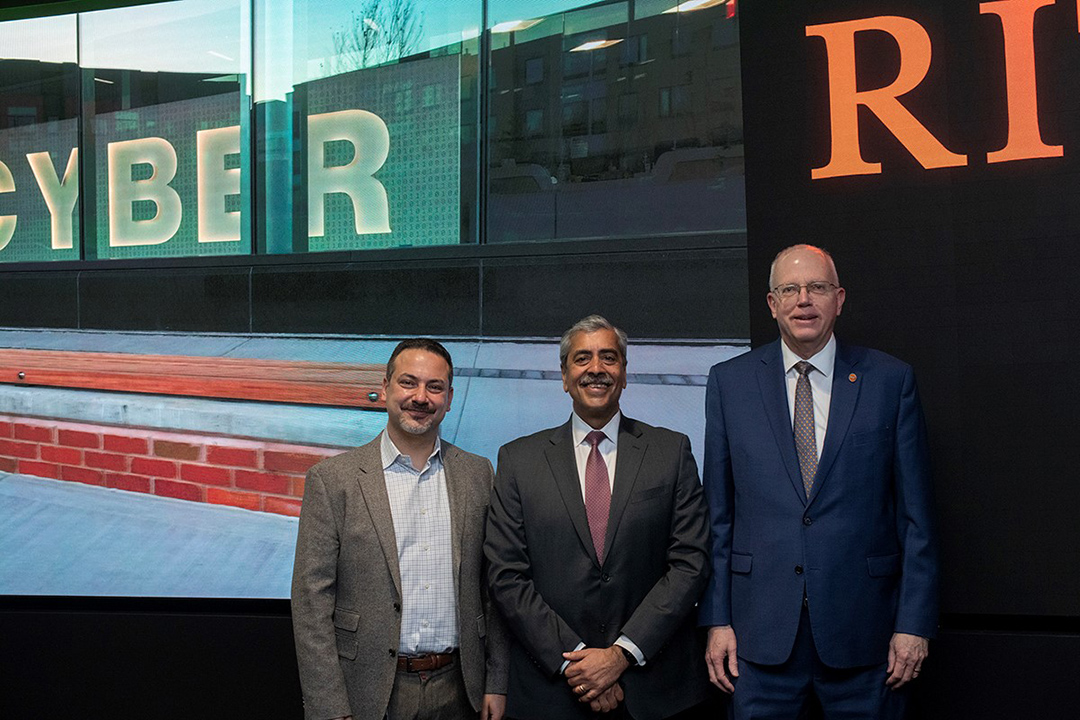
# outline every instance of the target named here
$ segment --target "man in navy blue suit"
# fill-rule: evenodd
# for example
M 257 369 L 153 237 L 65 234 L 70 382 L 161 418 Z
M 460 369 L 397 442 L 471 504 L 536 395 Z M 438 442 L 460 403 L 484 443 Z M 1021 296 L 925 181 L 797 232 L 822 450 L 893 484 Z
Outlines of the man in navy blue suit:
M 831 257 L 819 248 L 800 244 L 781 251 L 772 263 L 767 300 L 781 339 L 712 368 L 707 386 L 704 485 L 712 526 L 712 578 L 700 609 L 700 624 L 710 627 L 706 660 L 712 682 L 732 695 L 735 718 L 790 720 L 801 716 L 813 696 L 827 718 L 900 718 L 904 715 L 908 683 L 918 676 L 937 622 L 938 569 L 925 426 L 911 367 L 881 352 L 837 343 L 832 330 L 846 298 Z

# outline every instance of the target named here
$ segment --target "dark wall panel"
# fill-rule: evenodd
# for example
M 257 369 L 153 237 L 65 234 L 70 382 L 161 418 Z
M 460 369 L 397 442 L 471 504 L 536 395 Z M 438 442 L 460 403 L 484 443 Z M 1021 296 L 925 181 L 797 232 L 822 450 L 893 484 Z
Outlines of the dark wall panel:
M 744 247 L 646 253 L 617 253 L 497 259 L 484 262 L 484 334 L 495 336 L 558 336 L 577 319 L 592 313 L 600 313 L 636 338 L 746 338 L 749 330 L 746 320 L 746 261 Z
M 158 331 L 248 332 L 248 270 L 244 268 L 206 268 L 185 269 L 144 269 L 87 271 L 80 274 L 80 301 L 81 327 L 86 329 Z
M 78 278 L 75 273 L 23 272 L 0 273 L 0 327 L 78 328 Z
M 8 720 L 29 720 L 56 715 L 115 719 L 152 717 L 165 719 L 220 718 L 300 719 L 303 715 L 291 626 L 287 610 L 269 614 L 222 610 L 215 612 L 188 611 L 180 607 L 172 611 L 111 611 L 86 608 L 72 612 L 80 603 L 75 600 L 56 610 L 0 610 L 0 685 L 0 716 Z M 101 608 L 102 601 L 84 604 Z
M 942 610 L 951 613 L 1080 617 L 1080 579 L 1071 548 L 1080 547 L 1075 498 L 1075 443 L 1068 434 L 1080 424 L 1075 362 L 1080 346 L 1064 284 L 1080 270 L 1080 121 L 1080 43 L 1073 6 L 1049 5 L 1034 17 L 1040 126 L 1043 142 L 1063 146 L 1063 157 L 989 163 L 986 154 L 1003 147 L 1009 132 L 1001 22 L 996 16 L 980 14 L 979 3 L 830 1 L 789 4 L 741 3 L 745 125 L 747 144 L 748 256 L 751 287 L 763 287 L 775 251 L 795 242 L 817 243 L 833 251 L 848 298 L 836 330 L 841 340 L 881 348 L 914 365 L 930 428 L 943 551 Z M 933 45 L 932 64 L 924 80 L 900 101 L 946 148 L 969 158 L 964 167 L 925 169 L 866 108 L 860 108 L 861 155 L 866 161 L 882 163 L 882 173 L 813 180 L 810 172 L 830 159 L 828 57 L 823 40 L 806 36 L 807 25 L 869 18 L 897 14 L 922 24 Z M 895 78 L 901 58 L 891 37 L 881 31 L 856 35 L 856 66 L 860 89 L 886 86 Z M 776 326 L 756 291 L 751 298 L 751 339 L 757 345 L 777 337 Z
M 252 332 L 379 334 L 396 335 L 475 335 L 479 333 L 479 269 L 475 260 L 460 261 L 430 261 L 258 267 L 252 277 Z

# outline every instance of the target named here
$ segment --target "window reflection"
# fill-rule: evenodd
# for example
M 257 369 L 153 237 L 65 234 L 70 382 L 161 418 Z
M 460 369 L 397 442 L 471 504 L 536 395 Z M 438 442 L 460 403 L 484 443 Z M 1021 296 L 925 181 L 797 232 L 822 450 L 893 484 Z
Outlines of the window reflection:
M 677 0 L 643 0 L 599 3 L 490 1 L 492 32 L 488 241 L 493 242 L 610 237 L 660 236 L 745 229 L 745 213 L 737 13 L 727 2 L 684 3 L 680 12 Z M 512 16 L 525 8 L 535 11 L 526 19 Z
M 481 3 L 448 3 L 424 0 L 307 1 L 261 0 L 257 5 L 258 49 L 256 113 L 266 137 L 259 149 L 260 248 L 272 253 L 436 245 L 476 241 L 478 60 Z M 384 126 L 388 141 L 386 156 L 373 163 L 367 139 L 375 124 Z M 362 183 L 329 183 L 326 178 L 351 173 L 364 176 Z M 291 67 L 275 60 L 277 46 L 291 49 Z M 313 136 L 312 127 L 325 128 L 326 122 L 336 123 L 333 129 Z M 366 129 L 348 124 L 365 112 Z M 368 169 L 359 174 L 347 168 L 361 165 Z
M 0 22 L 0 262 L 67 260 L 79 258 L 79 228 L 77 138 L 79 76 L 76 61 L 76 26 L 73 16 Z
M 84 186 L 88 223 L 87 254 L 100 258 L 161 257 L 250 253 L 250 215 L 245 198 L 250 196 L 247 150 L 250 128 L 247 111 L 249 64 L 247 3 L 240 0 L 184 0 L 175 2 L 87 13 L 80 15 L 80 60 L 82 79 L 85 167 L 93 173 Z

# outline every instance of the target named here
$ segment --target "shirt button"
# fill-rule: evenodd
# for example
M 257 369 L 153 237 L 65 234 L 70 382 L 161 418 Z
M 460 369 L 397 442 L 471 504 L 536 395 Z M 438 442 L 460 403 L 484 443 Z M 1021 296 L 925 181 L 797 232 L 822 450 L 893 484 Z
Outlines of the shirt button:
M 803 568 L 800 564 L 794 567 L 795 574 L 799 575 L 803 574 Z
M 425 620 L 421 622 L 422 626 L 423 627 L 429 627 L 429 622 Z
M 425 591 L 426 590 L 430 589 L 430 584 L 425 584 L 424 587 Z M 799 572 L 801 572 L 801 568 L 800 567 Z

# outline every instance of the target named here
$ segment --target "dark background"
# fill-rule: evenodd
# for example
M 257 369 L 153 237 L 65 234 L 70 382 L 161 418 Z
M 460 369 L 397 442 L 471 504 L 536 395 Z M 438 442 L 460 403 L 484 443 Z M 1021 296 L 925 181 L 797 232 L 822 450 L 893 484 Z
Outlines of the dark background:
M 701 237 L 672 252 L 659 240 L 439 248 L 310 257 L 123 263 L 66 263 L 0 272 L 0 326 L 249 332 L 340 332 L 508 336 L 557 334 L 583 308 L 602 312 L 640 337 L 750 337 L 756 346 L 777 336 L 764 302 L 768 265 L 777 250 L 795 242 L 818 243 L 833 252 L 849 297 L 837 331 L 844 341 L 881 348 L 915 365 L 931 434 L 943 560 L 942 629 L 916 693 L 913 717 L 955 720 L 1006 717 L 1073 718 L 1080 707 L 1080 549 L 1075 430 L 1080 425 L 1074 285 L 1080 265 L 1080 47 L 1075 4 L 1062 0 L 1035 15 L 1040 122 L 1045 143 L 1064 145 L 1064 157 L 987 165 L 985 155 L 1004 146 L 1007 128 L 1001 23 L 973 2 L 840 0 L 787 3 L 746 0 L 740 3 L 747 172 L 748 235 Z M 59 711 L 89 717 L 300 717 L 299 693 L 286 601 L 0 598 L 0 718 L 39 717 Z M 810 171 L 829 159 L 828 96 L 824 42 L 804 35 L 807 24 L 898 14 L 918 20 L 931 35 L 934 51 L 930 75 L 902 101 L 951 151 L 970 155 L 967 167 L 924 171 L 870 113 L 861 113 L 863 158 L 884 164 L 880 175 L 810 181 Z M 887 37 L 869 32 L 857 42 L 860 87 L 890 83 L 899 57 Z M 416 302 L 385 304 L 379 300 L 405 282 Z

